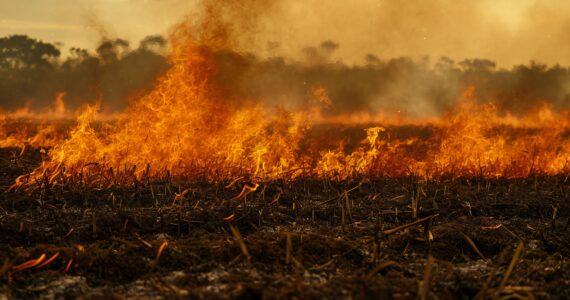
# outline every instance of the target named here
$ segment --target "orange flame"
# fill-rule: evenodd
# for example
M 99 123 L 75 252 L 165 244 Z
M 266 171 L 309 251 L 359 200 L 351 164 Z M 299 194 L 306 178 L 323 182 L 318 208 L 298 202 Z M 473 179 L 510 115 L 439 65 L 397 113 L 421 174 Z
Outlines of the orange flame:
M 316 120 L 323 118 L 318 109 L 290 112 L 281 109 L 269 110 L 255 103 L 240 107 L 234 104 L 212 82 L 215 66 L 212 53 L 188 36 L 178 34 L 173 37 L 173 48 L 170 58 L 172 68 L 159 80 L 156 88 L 131 106 L 117 122 L 108 124 L 103 128 L 95 128 L 92 123 L 97 117 L 98 107 L 89 107 L 78 118 L 78 124 L 69 134 L 69 138 L 55 144 L 46 161 L 33 173 L 18 180 L 18 186 L 34 183 L 47 173 L 51 183 L 65 180 L 90 168 L 91 184 L 102 184 L 105 179 L 122 172 L 131 174 L 125 180 L 167 173 L 187 179 L 202 179 L 220 181 L 246 177 L 258 182 L 281 178 L 316 177 L 342 180 L 350 177 L 403 176 L 412 174 L 426 178 L 467 176 L 496 177 L 524 177 L 534 174 L 556 175 L 570 172 L 570 142 L 568 136 L 570 121 L 568 112 L 557 112 L 545 105 L 523 117 L 501 115 L 492 104 L 478 104 L 474 95 L 474 88 L 467 89 L 456 107 L 446 115 L 434 120 L 424 120 L 414 124 L 432 128 L 427 137 L 392 137 L 386 127 L 375 126 L 365 130 L 366 135 L 361 144 L 347 152 L 342 137 L 337 136 L 340 147 L 333 149 L 320 146 L 306 147 L 307 133 Z M 323 87 L 315 87 L 312 95 L 326 105 L 332 104 Z M 238 198 L 254 191 L 258 186 L 245 186 Z M 397 124 L 407 124 L 406 120 L 398 119 Z M 65 111 L 62 103 L 55 111 Z

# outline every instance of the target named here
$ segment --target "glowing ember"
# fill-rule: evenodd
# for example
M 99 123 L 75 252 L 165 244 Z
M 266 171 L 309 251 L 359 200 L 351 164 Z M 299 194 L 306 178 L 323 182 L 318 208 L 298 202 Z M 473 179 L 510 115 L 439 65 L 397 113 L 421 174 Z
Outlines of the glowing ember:
M 14 273 L 22 271 L 26 269 L 27 269 L 38 266 L 40 264 L 45 260 L 46 255 L 44 252 L 39 258 L 31 260 L 28 261 L 19 265 L 12 267 L 12 272 Z

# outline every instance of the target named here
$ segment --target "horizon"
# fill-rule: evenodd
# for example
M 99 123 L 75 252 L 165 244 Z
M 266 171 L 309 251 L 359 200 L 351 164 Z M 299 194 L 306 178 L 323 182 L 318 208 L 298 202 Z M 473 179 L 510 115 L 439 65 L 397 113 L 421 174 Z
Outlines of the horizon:
M 475 58 L 488 59 L 495 62 L 498 68 L 508 68 L 533 61 L 551 66 L 557 65 L 570 66 L 570 57 L 563 54 L 570 52 L 570 42 L 565 42 L 566 29 L 570 27 L 570 3 L 559 1 L 540 2 L 531 0 L 517 1 L 512 0 L 471 2 L 438 0 L 428 3 L 420 0 L 404 4 L 388 1 L 359 0 L 358 5 L 330 2 L 324 7 L 320 7 L 317 1 L 297 1 L 273 4 L 263 12 L 253 35 L 254 43 L 236 50 L 240 52 L 250 52 L 262 57 L 282 56 L 296 61 L 303 57 L 303 49 L 318 46 L 321 42 L 330 40 L 339 45 L 330 60 L 350 65 L 362 65 L 367 54 L 373 54 L 383 59 L 409 57 L 416 60 L 426 56 L 432 58 L 449 57 L 457 61 Z M 167 37 L 171 28 L 189 14 L 196 13 L 197 1 L 168 0 L 162 1 L 101 0 L 89 1 L 60 0 L 58 6 L 47 0 L 32 0 L 25 3 L 3 0 L 5 9 L 0 13 L 0 36 L 22 34 L 50 43 L 61 45 L 62 56 L 66 56 L 70 47 L 79 47 L 93 51 L 98 43 L 105 39 L 123 38 L 131 42 L 134 48 L 144 36 L 160 34 Z

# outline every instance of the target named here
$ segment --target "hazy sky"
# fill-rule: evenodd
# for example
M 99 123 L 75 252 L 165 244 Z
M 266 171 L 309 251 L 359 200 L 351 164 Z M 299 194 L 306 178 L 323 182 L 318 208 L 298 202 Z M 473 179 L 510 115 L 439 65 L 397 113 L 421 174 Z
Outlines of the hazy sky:
M 543 63 L 570 65 L 570 1 L 563 0 L 337 0 L 274 0 L 276 4 L 263 14 L 256 42 L 247 49 L 268 55 L 285 55 L 297 59 L 301 57 L 301 48 L 316 45 L 325 40 L 333 40 L 341 45 L 332 58 L 348 63 L 361 63 L 366 54 L 371 53 L 383 58 L 402 56 L 420 57 L 425 54 L 435 58 L 445 55 L 457 59 L 480 57 L 492 59 L 504 66 L 536 60 Z M 140 39 L 151 34 L 166 34 L 170 27 L 195 8 L 197 0 L 0 0 L 0 36 L 19 33 L 39 38 L 49 42 L 63 42 L 63 50 L 73 45 L 92 49 L 103 36 L 128 38 L 136 48 Z M 279 45 L 268 50 L 268 42 Z

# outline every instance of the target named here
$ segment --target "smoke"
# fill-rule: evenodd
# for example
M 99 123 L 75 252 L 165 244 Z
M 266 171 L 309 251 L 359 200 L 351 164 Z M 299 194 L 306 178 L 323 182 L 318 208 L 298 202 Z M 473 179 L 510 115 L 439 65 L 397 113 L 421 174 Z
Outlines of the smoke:
M 174 39 L 181 39 L 192 38 L 194 43 L 216 50 L 236 50 L 247 49 L 249 44 L 255 44 L 255 36 L 261 32 L 264 23 L 263 19 L 274 6 L 274 1 L 268 0 L 243 0 L 233 1 L 211 0 L 204 0 L 199 2 L 199 5 L 177 25 L 171 31 L 170 36 Z
M 314 87 L 323 87 L 333 105 L 324 112 L 329 115 L 394 113 L 401 112 L 413 117 L 437 116 L 454 104 L 464 89 L 475 86 L 479 101 L 496 103 L 501 110 L 522 113 L 545 102 L 551 103 L 556 109 L 570 109 L 570 70 L 554 63 L 570 64 L 570 40 L 564 37 L 570 30 L 570 4 L 524 0 L 516 1 L 454 1 L 448 0 L 420 1 L 356 0 L 352 2 L 330 1 L 325 4 L 315 0 L 278 2 L 267 0 L 245 0 L 235 1 L 203 0 L 170 32 L 170 41 L 175 44 L 187 39 L 209 51 L 215 61 L 215 82 L 228 98 L 254 100 L 272 106 L 282 106 L 293 109 L 306 106 Z M 95 53 L 76 48 L 69 57 L 43 70 L 0 70 L 0 106 L 15 107 L 27 99 L 38 108 L 50 104 L 57 92 L 66 91 L 70 107 L 76 107 L 87 101 L 101 100 L 105 106 L 118 111 L 127 106 L 128 102 L 152 88 L 156 78 L 168 68 L 166 40 L 160 36 L 148 36 L 134 50 L 126 39 L 110 35 L 108 28 L 94 13 L 84 15 L 87 23 L 100 34 L 101 41 Z
M 550 102 L 558 109 L 568 108 L 569 82 L 567 69 L 532 62 L 527 66 L 517 65 L 510 70 L 497 69 L 497 63 L 485 58 L 498 56 L 500 65 L 516 61 L 517 55 L 511 47 L 499 45 L 527 43 L 529 38 L 541 40 L 537 25 L 549 25 L 540 33 L 551 32 L 565 28 L 570 20 L 565 14 L 557 13 L 554 8 L 562 6 L 520 2 L 511 10 L 506 1 L 452 1 L 448 0 L 426 1 L 378 1 L 360 0 L 355 3 L 332 2 L 324 6 L 321 1 L 296 1 L 278 4 L 270 1 L 224 1 L 208 0 L 202 2 L 202 8 L 190 16 L 183 24 L 193 24 L 191 30 L 197 41 L 215 51 L 218 69 L 216 81 L 230 95 L 240 99 L 255 99 L 271 105 L 294 107 L 306 105 L 311 88 L 318 86 L 325 87 L 334 105 L 328 114 L 402 112 L 414 117 L 434 116 L 451 107 L 464 89 L 475 85 L 480 101 L 496 103 L 502 110 L 518 113 L 531 109 L 543 101 Z M 350 55 L 362 55 L 365 61 L 355 65 L 343 62 L 341 58 Z M 305 41 L 299 56 L 295 56 L 296 50 L 286 48 L 292 42 Z M 323 33 L 340 38 L 317 40 Z M 377 52 L 361 54 L 361 49 L 378 49 Z M 535 52 L 532 57 L 541 57 Z M 533 48 L 526 44 L 522 48 Z
M 267 58 L 246 52 L 237 52 L 231 49 L 211 49 L 216 68 L 214 81 L 226 98 L 241 104 L 252 101 L 264 103 L 269 107 L 280 106 L 293 110 L 305 106 L 312 100 L 311 91 L 316 87 L 323 87 L 333 104 L 323 112 L 329 115 L 356 114 L 391 114 L 400 112 L 411 117 L 422 117 L 438 115 L 453 106 L 464 89 L 475 86 L 477 98 L 482 102 L 493 102 L 503 111 L 523 113 L 545 102 L 552 104 L 555 109 L 570 109 L 570 68 L 544 65 L 535 62 L 506 69 L 497 68 L 495 61 L 483 59 L 468 59 L 455 61 L 447 57 L 414 59 L 407 57 L 384 59 L 375 54 L 369 54 L 365 64 L 349 65 L 330 58 L 345 45 L 328 40 L 303 48 L 307 55 L 298 60 L 280 56 Z M 15 109 L 23 106 L 24 101 L 28 100 L 34 108 L 41 109 L 53 104 L 55 93 L 66 92 L 66 106 L 73 110 L 88 102 L 101 101 L 104 107 L 110 110 L 120 110 L 128 106 L 130 99 L 136 99 L 153 88 L 156 79 L 168 69 L 168 63 L 165 39 L 159 36 L 150 36 L 141 42 L 138 48 L 126 47 L 131 44 L 122 39 L 109 40 L 101 43 L 96 54 L 83 49 L 73 48 L 67 59 L 40 68 L 20 69 L 0 68 L 0 106 L 6 109 Z
M 341 49 L 342 45 L 328 41 L 312 47 L 305 47 L 304 51 L 311 54 L 304 59 L 297 61 L 288 60 L 284 57 L 262 58 L 253 54 L 229 52 L 218 52 L 216 58 L 218 68 L 217 83 L 227 90 L 229 94 L 244 98 L 260 99 L 269 105 L 281 105 L 292 109 L 308 104 L 311 89 L 317 86 L 325 88 L 333 106 L 325 111 L 330 115 L 353 114 L 368 114 L 372 115 L 401 113 L 411 117 L 425 117 L 436 116 L 453 107 L 465 89 L 475 87 L 475 96 L 480 102 L 496 104 L 501 111 L 519 114 L 524 113 L 545 103 L 550 103 L 556 110 L 570 109 L 570 69 L 557 66 L 551 66 L 535 63 L 516 66 L 510 69 L 498 69 L 495 62 L 485 59 L 469 59 L 455 61 L 447 57 L 432 59 L 426 57 L 416 60 L 405 57 L 383 60 L 370 53 L 367 64 L 357 65 L 349 65 L 336 61 L 331 61 L 323 46 L 325 44 L 335 44 L 334 50 Z
M 497 62 L 500 67 L 510 67 L 534 60 L 549 64 L 570 64 L 570 42 L 567 33 L 570 28 L 570 2 L 559 1 L 509 0 L 484 0 L 480 1 L 458 0 L 436 0 L 432 1 L 418 0 L 405 1 L 383 0 L 329 1 L 306 0 L 293 0 L 279 3 L 271 12 L 260 33 L 260 40 L 274 41 L 281 44 L 278 55 L 300 59 L 305 55 L 300 50 L 303 46 L 310 45 L 329 39 L 339 43 L 343 46 L 334 55 L 349 64 L 363 64 L 366 55 L 371 52 L 382 58 L 408 57 L 417 58 L 424 56 L 436 57 L 447 56 L 457 60 L 468 58 L 487 58 Z M 250 51 L 266 55 L 277 54 L 263 50 L 264 42 L 250 47 Z
M 89 11 L 84 11 L 82 15 L 82 19 L 88 29 L 93 31 L 97 33 L 99 41 L 105 41 L 110 39 L 110 32 L 108 28 L 109 26 L 103 22 L 95 12 L 91 10 L 87 10 Z
M 529 0 L 411 0 L 407 1 L 387 0 L 359 0 L 349 1 L 327 0 L 252 1 L 174 0 L 114 1 L 60 0 L 56 6 L 50 1 L 35 1 L 33 5 L 12 1 L 3 6 L 3 17 L 11 29 L 0 28 L 0 35 L 22 33 L 49 40 L 60 40 L 72 46 L 92 47 L 97 38 L 92 31 L 111 39 L 120 37 L 135 42 L 150 34 L 163 33 L 189 11 L 193 16 L 204 16 L 206 7 L 232 27 L 232 32 L 256 32 L 247 39 L 241 39 L 239 52 L 252 52 L 262 56 L 282 56 L 299 60 L 304 57 L 303 47 L 318 45 L 321 41 L 332 40 L 343 46 L 334 52 L 334 59 L 350 64 L 362 64 L 369 53 L 385 59 L 400 57 L 418 58 L 425 55 L 436 58 L 446 56 L 456 60 L 468 58 L 485 58 L 495 61 L 499 67 L 510 68 L 514 65 L 527 63 L 532 60 L 551 65 L 557 64 L 570 65 L 570 40 L 568 34 L 570 27 L 570 2 L 558 0 L 545 1 Z M 85 22 L 91 30 L 81 30 Z M 266 47 L 279 44 L 278 48 Z M 23 32 L 14 32 L 20 27 Z M 230 24 L 236 20 L 237 25 Z
M 305 62 L 310 65 L 319 65 L 329 63 L 332 54 L 339 48 L 339 44 L 330 40 L 322 42 L 318 47 L 307 47 L 303 48 L 303 51 Z

